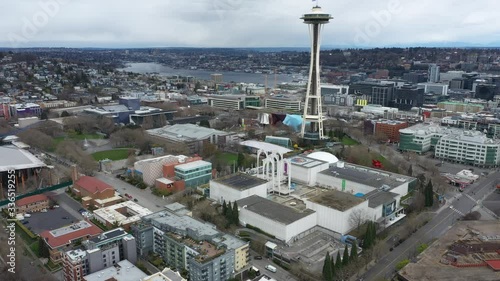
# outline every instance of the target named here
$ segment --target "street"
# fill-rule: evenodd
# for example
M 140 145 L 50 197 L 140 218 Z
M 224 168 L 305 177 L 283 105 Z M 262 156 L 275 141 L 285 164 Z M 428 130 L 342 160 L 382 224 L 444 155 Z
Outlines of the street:
M 450 200 L 441 208 L 437 215 L 429 222 L 392 251 L 379 259 L 377 263 L 370 268 L 364 275 L 364 280 L 378 280 L 382 278 L 389 279 L 395 272 L 395 267 L 398 262 L 404 259 L 411 259 L 416 252 L 416 247 L 423 243 L 429 243 L 434 239 L 439 237 L 444 233 L 464 214 L 468 213 L 475 206 L 494 189 L 492 186 L 500 176 L 500 172 L 490 173 L 488 177 L 483 179 L 468 187 L 465 192 Z
M 95 177 L 112 186 L 122 195 L 126 193 L 130 195 L 133 199 L 137 199 L 137 204 L 147 208 L 153 212 L 159 211 L 163 209 L 165 205 L 172 203 L 171 197 L 165 197 L 165 199 L 156 196 L 152 194 L 149 188 L 144 190 L 140 189 L 121 180 L 115 177 L 115 175 L 98 172 L 95 175 Z
M 294 281 L 298 280 L 287 271 L 273 263 L 270 259 L 263 257 L 263 259 L 261 260 L 252 259 L 250 262 L 256 267 L 260 270 L 261 274 L 265 274 L 273 278 L 278 281 Z M 267 265 L 272 265 L 277 268 L 277 272 L 275 273 L 274 273 L 270 271 L 265 268 Z

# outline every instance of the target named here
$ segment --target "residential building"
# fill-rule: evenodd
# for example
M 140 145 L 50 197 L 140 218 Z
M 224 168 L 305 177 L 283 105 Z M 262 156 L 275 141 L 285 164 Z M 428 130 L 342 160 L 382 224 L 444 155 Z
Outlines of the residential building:
M 403 121 L 393 120 L 380 119 L 378 120 L 369 120 L 365 121 L 365 128 L 364 132 L 367 134 L 377 135 L 378 134 L 383 134 L 387 136 L 387 140 L 391 142 L 399 142 L 400 136 L 399 130 L 403 129 L 408 127 L 408 123 Z
M 423 73 L 413 72 L 409 72 L 411 73 L 404 73 L 403 76 L 403 80 L 404 80 L 410 83 L 415 84 L 422 83 L 427 81 L 427 78 L 425 74 Z
M 203 151 L 203 144 L 206 142 L 221 146 L 238 140 L 236 133 L 230 133 L 213 129 L 190 124 L 177 124 L 172 126 L 167 126 L 162 128 L 147 130 L 147 132 L 156 142 L 172 145 L 187 146 L 187 150 L 186 153 L 193 154 L 201 154 Z
M 86 207 L 92 206 L 96 208 L 100 208 L 112 205 L 122 200 L 122 198 L 118 195 L 113 187 L 106 183 L 96 178 L 89 176 L 83 176 L 74 181 L 72 190 L 76 196 L 81 197 L 83 206 Z
M 179 272 L 174 271 L 169 268 L 165 268 L 163 271 L 155 273 L 140 280 L 141 281 L 187 281 L 187 279 L 184 279 L 179 273 Z
M 127 260 L 133 264 L 137 263 L 136 241 L 134 237 L 121 228 L 119 228 L 103 233 L 82 243 L 83 248 L 69 251 L 64 254 L 63 272 L 64 281 L 82 281 L 84 276 L 88 275 L 114 265 L 123 260 Z
M 249 244 L 236 238 L 218 231 L 212 224 L 201 222 L 184 214 L 178 214 L 170 210 L 167 205 L 167 209 L 144 217 L 141 222 L 132 226 L 132 231 L 138 242 L 138 253 L 144 255 L 153 252 L 161 256 L 170 268 L 174 268 L 178 270 L 185 269 L 189 272 L 189 279 L 199 281 L 226 280 L 232 277 L 236 271 L 244 268 L 249 260 Z
M 238 96 L 223 95 L 219 96 L 212 96 L 208 97 L 208 104 L 209 106 L 228 110 L 240 110 L 245 109 L 245 96 Z
M 49 209 L 49 199 L 46 195 L 42 194 L 37 194 L 39 195 L 35 195 L 23 198 L 15 201 L 17 212 L 17 213 L 22 214 L 37 212 L 39 212 L 45 209 L 45 210 Z
M 303 106 L 301 100 L 294 99 L 290 99 L 283 97 L 276 97 L 278 96 L 271 98 L 266 98 L 265 101 L 265 108 L 274 109 L 284 111 L 301 111 Z
M 128 260 L 122 260 L 112 266 L 106 268 L 83 277 L 82 281 L 139 281 L 144 280 L 149 276 L 138 268 Z
M 437 105 L 438 108 L 444 109 L 448 111 L 454 112 L 471 113 L 476 113 L 484 110 L 484 106 L 480 104 L 469 103 L 450 101 L 446 101 L 442 102 L 439 102 Z
M 447 95 L 448 93 L 449 85 L 447 84 L 433 83 L 430 82 L 426 83 L 420 83 L 416 86 L 419 88 L 424 89 L 424 91 L 427 95 L 428 94 Z
M 32 103 L 21 103 L 19 104 L 11 104 L 10 107 L 10 116 L 16 118 L 36 117 L 40 117 L 42 112 L 42 108 L 38 104 Z
M 130 201 L 126 201 L 121 203 L 98 209 L 93 212 L 95 219 L 104 225 L 109 228 L 115 226 L 119 226 L 127 230 L 129 229 L 131 224 L 140 221 L 141 218 L 152 213 L 150 210 L 134 202 Z
M 357 99 L 362 100 L 366 100 L 369 104 L 378 105 L 386 107 L 389 106 L 393 99 L 394 94 L 395 84 L 392 82 L 370 81 L 370 82 L 366 81 L 350 85 L 349 90 L 349 94 L 356 96 Z
M 44 240 L 49 249 L 50 260 L 54 263 L 58 263 L 62 261 L 63 254 L 67 251 L 76 243 L 78 243 L 96 236 L 103 232 L 101 229 L 90 222 L 84 220 L 53 230 L 47 230 L 39 234 Z

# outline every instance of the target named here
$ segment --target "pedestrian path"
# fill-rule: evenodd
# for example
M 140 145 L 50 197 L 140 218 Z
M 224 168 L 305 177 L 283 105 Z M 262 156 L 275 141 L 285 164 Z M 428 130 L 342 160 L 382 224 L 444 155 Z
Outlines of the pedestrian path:
M 451 209 L 462 216 L 465 216 L 462 212 L 458 210 L 451 205 L 449 208 Z

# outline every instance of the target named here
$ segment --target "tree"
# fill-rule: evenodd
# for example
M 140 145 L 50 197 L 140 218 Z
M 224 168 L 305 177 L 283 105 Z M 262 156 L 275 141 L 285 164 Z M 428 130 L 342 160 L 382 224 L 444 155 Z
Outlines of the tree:
M 340 251 L 338 251 L 335 263 L 335 268 L 336 272 L 339 272 L 342 267 L 342 260 L 340 255 Z
M 224 216 L 228 213 L 227 212 L 228 208 L 225 200 L 224 199 L 222 206 L 222 212 Z
M 40 119 L 43 120 L 47 120 L 48 118 L 48 113 L 45 109 L 44 111 L 42 111 Z
M 202 128 L 203 127 L 210 128 L 210 124 L 208 120 L 201 120 L 199 124 Z
M 408 169 L 408 173 L 407 171 L 408 176 L 413 176 L 413 169 L 411 164 Z
M 247 134 L 248 138 L 253 139 L 254 137 L 255 139 L 256 133 L 255 129 L 249 129 L 247 132 Z
M 227 220 L 229 225 L 232 224 L 232 220 L 231 218 L 233 213 L 232 206 L 231 202 L 228 202 L 228 205 L 227 210 L 225 216 Z
M 239 152 L 237 158 L 237 166 L 238 168 L 243 167 L 245 159 L 245 157 L 243 153 Z
M 38 239 L 38 249 L 40 257 L 47 258 L 49 258 L 50 255 L 48 247 L 44 240 L 44 238 L 40 237 Z
M 343 266 L 347 266 L 349 262 L 349 253 L 347 244 L 346 243 L 345 247 L 342 260 L 342 264 Z
M 61 117 L 66 117 L 70 116 L 69 112 L 65 110 L 65 112 L 64 110 L 61 114 Z
M 202 155 L 204 158 L 208 158 L 214 155 L 217 151 L 217 146 L 214 144 L 207 142 L 205 143 L 203 143 Z
M 350 259 L 352 261 L 356 261 L 358 256 L 357 249 L 357 245 L 355 241 L 354 243 L 352 243 Z
M 434 203 L 434 194 L 432 182 L 430 179 L 424 191 L 425 199 L 425 206 L 428 207 L 432 207 Z
M 363 243 L 363 248 L 368 249 L 372 247 L 375 243 L 376 235 L 376 226 L 374 222 L 370 221 L 367 225 Z
M 361 209 L 355 209 L 349 216 L 349 223 L 351 227 L 356 227 L 356 228 L 358 231 L 360 227 L 367 219 L 367 215 L 365 211 Z
M 232 212 L 232 217 L 231 215 L 232 221 L 235 225 L 239 225 L 239 213 L 238 206 L 236 202 L 234 202 Z
M 323 278 L 326 281 L 332 281 L 333 279 L 332 264 L 330 259 L 330 255 L 328 251 L 327 252 L 325 258 L 322 272 Z

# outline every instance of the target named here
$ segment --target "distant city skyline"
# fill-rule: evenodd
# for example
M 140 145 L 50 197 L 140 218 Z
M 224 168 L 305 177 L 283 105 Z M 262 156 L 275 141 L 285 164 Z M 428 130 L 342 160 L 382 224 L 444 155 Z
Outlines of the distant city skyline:
M 267 47 L 309 47 L 308 28 L 299 19 L 301 15 L 308 12 L 315 3 L 308 0 L 276 0 L 272 1 L 254 0 L 194 0 L 190 1 L 150 0 L 143 2 L 126 2 L 114 0 L 101 1 L 91 0 L 27 0 L 16 2 L 0 3 L 0 47 L 88 47 L 111 48 L 176 47 L 237 47 L 244 48 Z M 391 0 L 359 0 L 354 3 L 346 0 L 326 1 L 318 1 L 324 11 L 332 14 L 334 18 L 323 34 L 322 46 L 335 48 L 398 47 L 416 46 L 431 47 L 500 47 L 500 19 L 496 15 L 500 2 L 492 0 L 460 1 L 456 0 L 429 0 L 415 1 Z

